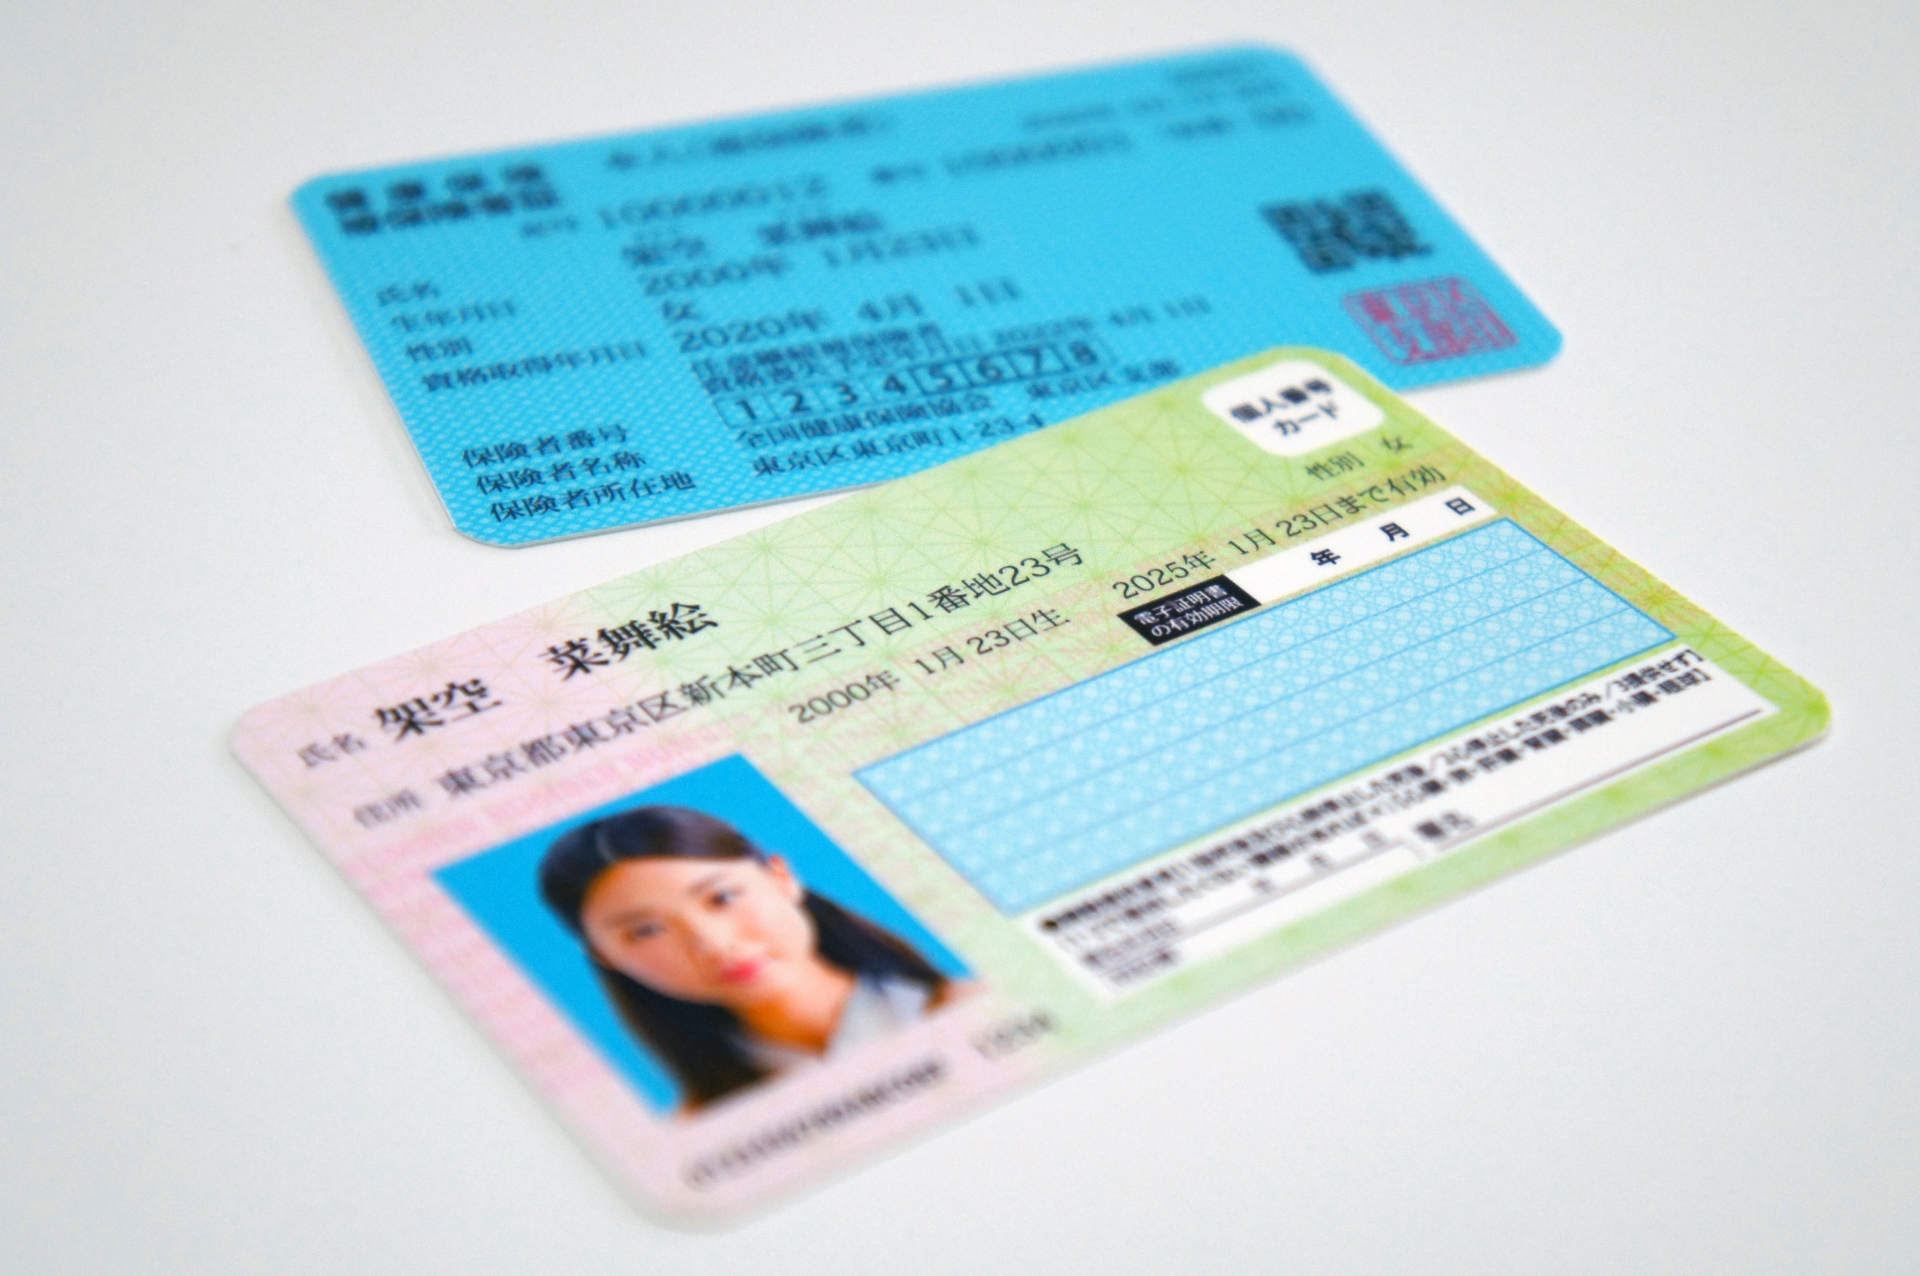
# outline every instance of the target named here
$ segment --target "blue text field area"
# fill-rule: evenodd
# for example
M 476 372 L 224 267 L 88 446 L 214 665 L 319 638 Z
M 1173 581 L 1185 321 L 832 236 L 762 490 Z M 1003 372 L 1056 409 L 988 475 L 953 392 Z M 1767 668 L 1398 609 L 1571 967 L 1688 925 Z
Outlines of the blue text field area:
M 1003 911 L 1017 913 L 1671 639 L 1672 634 L 1510 521 L 1499 521 L 1268 609 L 866 768 L 857 778 Z
M 1239 46 L 1015 80 L 324 176 L 303 185 L 293 203 L 457 528 L 486 544 L 519 545 L 888 481 L 1101 408 L 1282 342 L 1342 352 L 1397 389 L 1540 365 L 1560 347 L 1555 327 L 1303 62 L 1272 49 Z M 1300 426 L 1317 438 L 1335 417 L 1310 403 Z M 1281 437 L 1265 418 L 1252 437 Z

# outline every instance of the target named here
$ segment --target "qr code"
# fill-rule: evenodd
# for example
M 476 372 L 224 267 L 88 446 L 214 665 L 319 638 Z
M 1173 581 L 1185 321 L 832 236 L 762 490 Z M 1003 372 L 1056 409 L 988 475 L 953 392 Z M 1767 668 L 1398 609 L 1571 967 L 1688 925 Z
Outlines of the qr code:
M 1481 295 L 1464 279 L 1450 276 L 1348 294 L 1342 305 L 1390 360 L 1404 366 L 1455 358 L 1512 347 L 1518 339 Z
M 1296 251 L 1303 265 L 1311 272 L 1323 274 L 1349 270 L 1362 260 L 1395 261 L 1432 252 L 1386 192 L 1378 189 L 1363 189 L 1338 197 L 1267 205 L 1260 211 Z

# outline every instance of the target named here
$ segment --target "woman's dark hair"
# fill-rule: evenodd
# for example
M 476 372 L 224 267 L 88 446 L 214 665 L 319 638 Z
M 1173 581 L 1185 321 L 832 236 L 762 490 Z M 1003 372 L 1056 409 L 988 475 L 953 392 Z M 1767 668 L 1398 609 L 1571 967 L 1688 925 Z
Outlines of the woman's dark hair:
M 728 823 L 692 809 L 659 805 L 641 807 L 579 826 L 558 838 L 544 855 L 539 874 L 540 890 L 548 906 L 571 929 L 584 937 L 580 914 L 588 891 L 601 874 L 623 861 L 661 857 L 767 862 L 768 856 Z M 683 1000 L 658 992 L 595 959 L 595 970 L 612 1003 L 632 1031 L 670 1067 L 681 1084 L 690 1107 L 700 1107 L 770 1074 L 741 1047 L 739 1018 L 723 1007 Z M 883 929 L 807 889 L 800 902 L 815 926 L 820 957 L 854 976 L 888 976 L 924 986 L 933 1004 L 945 995 L 949 981 L 907 943 Z

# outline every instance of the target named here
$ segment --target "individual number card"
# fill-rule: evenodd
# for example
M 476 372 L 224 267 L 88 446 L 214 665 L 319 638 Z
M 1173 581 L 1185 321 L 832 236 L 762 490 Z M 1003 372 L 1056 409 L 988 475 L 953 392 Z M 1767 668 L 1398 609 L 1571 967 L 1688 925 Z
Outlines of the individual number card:
M 293 202 L 459 531 L 490 544 L 518 545 L 874 483 L 905 475 L 1286 340 L 1343 351 L 1398 389 L 1540 364 L 1558 348 L 1555 329 L 1299 60 L 1265 48 L 1236 48 L 1072 73 L 319 178 L 301 188 Z
M 1342 356 L 1292 347 L 1186 380 L 280 699 L 246 716 L 235 750 L 579 1136 L 639 1198 L 677 1216 L 727 1216 L 1813 738 L 1828 719 L 1823 695 L 1441 430 Z

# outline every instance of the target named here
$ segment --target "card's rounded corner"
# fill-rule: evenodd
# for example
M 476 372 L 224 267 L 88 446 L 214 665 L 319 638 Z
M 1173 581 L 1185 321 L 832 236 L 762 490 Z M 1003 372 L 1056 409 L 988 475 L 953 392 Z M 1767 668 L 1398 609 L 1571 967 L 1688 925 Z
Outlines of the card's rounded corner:
M 449 514 L 448 523 L 452 530 L 462 538 L 490 548 L 518 549 L 542 542 L 523 540 L 503 540 L 491 539 L 463 525 L 460 521 Z
M 252 710 L 247 712 L 233 723 L 227 730 L 224 736 L 224 743 L 229 754 L 244 765 L 246 760 L 242 750 L 242 742 Z
M 1279 347 L 1270 352 L 1288 358 L 1304 359 L 1321 364 L 1368 397 L 1380 403 L 1401 399 L 1400 395 L 1360 362 L 1351 356 L 1331 348 L 1301 345 Z
M 297 185 L 287 194 L 286 201 L 298 214 L 304 215 L 308 207 L 321 197 L 318 189 L 327 184 L 344 180 L 350 175 L 341 173 L 321 173 L 308 178 Z
M 256 732 L 256 723 L 267 715 L 276 702 L 271 701 L 246 709 L 225 732 L 225 744 L 230 755 L 250 772 L 255 769 L 247 748 Z
M 1804 748 L 1823 742 L 1829 735 L 1833 725 L 1833 713 L 1830 699 L 1825 692 L 1801 679 L 1807 697 L 1798 710 L 1805 718 L 1804 732 L 1794 748 Z

